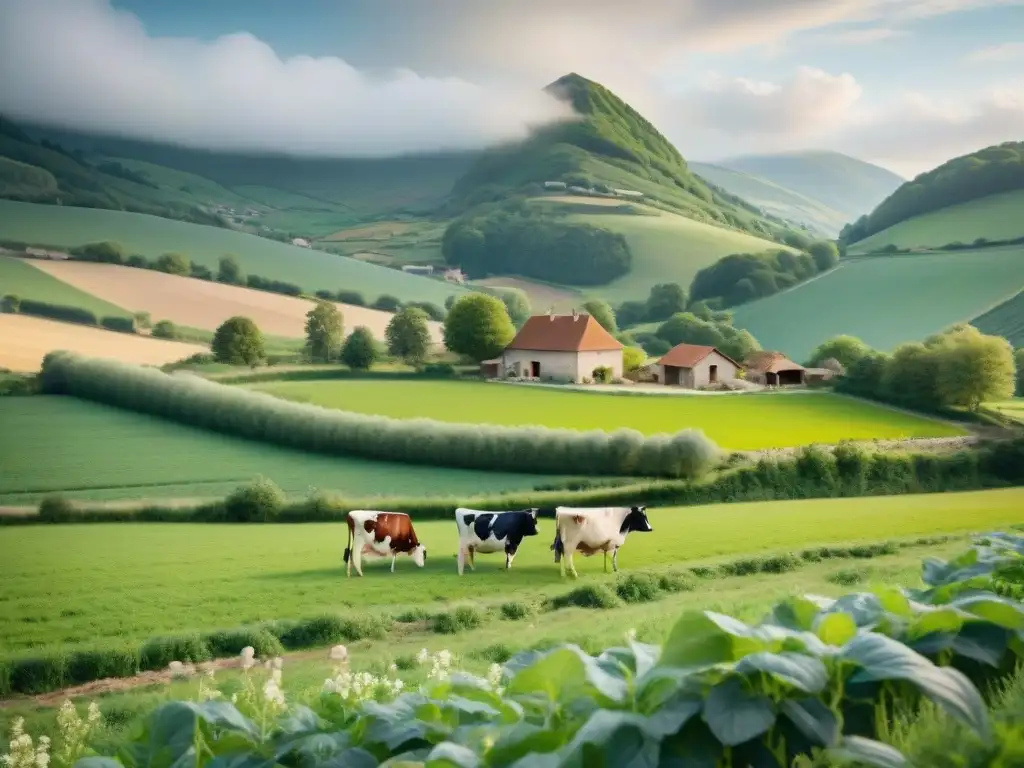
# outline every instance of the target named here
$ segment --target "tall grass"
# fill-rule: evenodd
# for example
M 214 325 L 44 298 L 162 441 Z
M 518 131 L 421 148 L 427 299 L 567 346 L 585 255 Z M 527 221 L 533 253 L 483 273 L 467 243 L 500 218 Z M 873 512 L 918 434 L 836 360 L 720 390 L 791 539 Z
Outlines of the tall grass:
M 44 393 L 70 395 L 227 434 L 320 453 L 440 466 L 538 473 L 689 478 L 703 474 L 720 458 L 716 445 L 697 430 L 645 437 L 635 430 L 579 432 L 565 429 L 452 424 L 425 419 L 403 420 L 352 413 L 281 400 L 269 395 L 230 387 L 182 372 L 172 375 L 119 362 L 85 357 L 62 351 L 45 356 L 40 379 Z

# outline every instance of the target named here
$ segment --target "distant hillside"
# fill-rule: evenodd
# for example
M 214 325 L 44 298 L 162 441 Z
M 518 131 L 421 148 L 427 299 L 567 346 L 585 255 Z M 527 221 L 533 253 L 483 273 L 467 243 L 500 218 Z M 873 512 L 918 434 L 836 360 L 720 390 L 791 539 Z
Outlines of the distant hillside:
M 821 202 L 781 186 L 765 178 L 712 164 L 690 162 L 689 166 L 692 171 L 705 180 L 739 197 L 770 214 L 807 227 L 817 235 L 835 239 L 843 226 L 851 220 L 849 215 L 831 208 Z
M 768 180 L 776 185 L 803 196 L 843 215 L 847 223 L 872 210 L 906 180 L 883 168 L 843 154 L 825 151 L 807 151 L 773 155 L 745 156 L 717 161 L 715 165 Z
M 986 312 L 971 320 L 971 324 L 986 334 L 1004 336 L 1016 349 L 1024 349 L 1024 289 L 1011 298 Z
M 870 213 L 844 229 L 842 236 L 845 242 L 852 244 L 863 240 L 890 227 L 915 217 L 995 195 L 1024 189 L 1024 142 L 1008 142 L 953 159 L 901 186 Z
M 542 192 L 545 181 L 560 181 L 570 186 L 605 191 L 621 189 L 643 193 L 645 201 L 675 211 L 697 221 L 722 226 L 769 239 L 782 239 L 788 228 L 784 222 L 763 216 L 758 209 L 734 195 L 714 190 L 691 172 L 679 151 L 642 116 L 608 89 L 576 74 L 568 74 L 546 87 L 549 92 L 571 103 L 579 119 L 544 127 L 527 140 L 484 152 L 453 188 L 453 201 L 457 211 L 515 196 L 531 196 Z

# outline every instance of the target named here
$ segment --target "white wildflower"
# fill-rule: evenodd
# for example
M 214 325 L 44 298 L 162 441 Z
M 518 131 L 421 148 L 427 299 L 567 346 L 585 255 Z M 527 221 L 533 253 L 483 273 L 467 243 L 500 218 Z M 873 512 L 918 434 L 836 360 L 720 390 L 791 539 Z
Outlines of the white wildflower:
M 248 646 L 243 648 L 240 655 L 242 669 L 247 670 L 253 667 L 256 664 L 254 647 Z
M 100 720 L 102 715 L 99 706 L 97 702 L 94 701 L 89 704 L 87 712 L 87 722 L 91 725 L 97 724 Z
M 431 657 L 429 652 L 425 647 L 417 654 L 416 659 L 417 663 L 423 664 Z
M 389 665 L 389 672 L 393 673 L 397 672 L 398 669 L 397 664 L 393 663 Z
M 284 707 L 285 702 L 284 695 L 277 681 L 272 678 L 265 683 L 263 690 L 263 695 L 268 702 Z
M 625 632 L 625 636 L 626 642 L 629 643 L 635 641 L 637 633 L 635 628 L 631 628 Z
M 342 662 L 348 660 L 348 651 L 346 646 L 338 644 L 332 647 L 330 650 L 329 658 L 334 661 Z
M 493 662 L 488 669 L 487 679 L 492 688 L 497 688 L 501 681 L 503 674 L 503 669 L 501 665 Z

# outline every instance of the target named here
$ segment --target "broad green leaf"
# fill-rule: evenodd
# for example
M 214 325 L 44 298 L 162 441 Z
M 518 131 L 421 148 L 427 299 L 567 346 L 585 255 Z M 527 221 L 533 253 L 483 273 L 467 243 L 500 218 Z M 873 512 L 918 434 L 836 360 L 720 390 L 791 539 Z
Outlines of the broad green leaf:
M 551 701 L 557 701 L 568 689 L 577 690 L 586 682 L 586 668 L 580 656 L 563 647 L 550 652 L 533 661 L 530 665 L 519 669 L 511 679 L 506 689 L 509 694 L 542 694 Z
M 627 712 L 599 710 L 579 730 L 564 751 L 563 766 L 577 768 L 658 768 L 660 741 L 651 737 L 644 729 L 645 721 L 642 716 Z
M 792 653 L 774 653 L 762 652 L 746 656 L 736 666 L 736 671 L 741 674 L 748 675 L 754 672 L 763 672 L 789 685 L 808 693 L 816 693 L 822 690 L 828 682 L 828 676 L 824 663 L 815 657 Z
M 909 765 L 903 755 L 893 747 L 873 740 L 855 736 L 848 736 L 843 739 L 839 746 L 826 751 L 826 755 L 832 759 L 842 764 L 855 764 L 861 766 L 871 766 L 875 768 L 904 768 Z
M 953 639 L 951 647 L 957 654 L 994 667 L 999 667 L 1001 663 L 1007 647 L 1005 631 L 1000 628 L 994 627 L 992 629 L 1004 634 L 1001 638 L 997 638 L 992 642 L 988 642 L 979 635 L 974 637 L 966 636 L 958 636 Z
M 198 723 L 198 716 L 194 704 L 190 702 L 171 702 L 163 705 L 153 712 L 146 725 L 147 743 L 130 745 L 144 751 L 148 748 L 153 755 L 158 751 L 164 755 L 169 762 L 175 761 L 187 754 L 193 754 L 195 733 Z M 150 760 L 138 760 L 139 763 L 148 763 Z
M 975 595 L 957 599 L 952 603 L 953 607 L 985 619 L 999 626 L 1007 629 L 1020 630 L 1024 629 L 1024 607 L 1021 603 L 994 595 Z
M 336 755 L 322 762 L 315 764 L 317 768 L 376 768 L 379 764 L 378 759 L 371 753 L 359 748 L 348 748 Z
M 858 627 L 868 627 L 874 624 L 884 616 L 884 610 L 881 601 L 876 595 L 869 593 L 854 593 L 838 598 L 829 610 L 829 613 L 842 612 L 849 614 Z
M 481 759 L 468 747 L 450 742 L 443 742 L 433 747 L 426 760 L 426 768 L 476 768 L 483 764 Z
M 835 714 L 822 702 L 818 698 L 784 699 L 780 705 L 781 712 L 809 739 L 821 746 L 831 746 L 836 743 L 840 735 L 838 721 Z
M 824 613 L 816 622 L 814 629 L 817 636 L 826 644 L 837 647 L 844 645 L 857 634 L 857 626 L 853 618 L 848 613 Z
M 813 630 L 815 620 L 821 608 L 814 599 L 804 596 L 793 596 L 783 600 L 776 604 L 768 620 L 781 626 L 791 629 L 807 631 Z
M 679 667 L 693 667 L 729 661 L 760 649 L 758 643 L 743 637 L 737 637 L 724 629 L 705 612 L 688 612 L 683 614 L 674 626 L 664 644 L 660 661 L 660 665 Z
M 256 725 L 238 711 L 231 702 L 211 700 L 195 705 L 198 717 L 211 725 L 240 734 L 255 741 L 259 738 L 259 730 Z
M 911 617 L 912 613 L 910 602 L 906 595 L 899 589 L 895 587 L 884 586 L 875 588 L 871 591 L 879 600 L 884 611 L 902 618 L 907 618 Z
M 285 734 L 296 735 L 316 732 L 323 722 L 314 711 L 308 707 L 300 705 L 292 708 L 289 712 L 278 724 L 278 729 Z
M 275 745 L 274 757 L 279 761 L 287 755 L 296 755 L 305 763 L 314 763 L 318 764 L 349 746 L 351 739 L 350 735 L 344 731 L 338 731 L 329 733 L 312 733 L 280 740 Z
M 918 638 L 935 632 L 952 633 L 958 632 L 963 624 L 963 614 L 953 607 L 942 607 L 919 614 L 913 619 L 908 627 L 908 636 L 912 638 Z
M 634 671 L 637 678 L 645 674 L 657 664 L 661 653 L 661 646 L 630 641 L 629 644 L 636 660 Z
M 563 734 L 547 728 L 525 722 L 521 722 L 503 731 L 487 754 L 488 762 L 492 765 L 507 765 L 532 754 L 554 753 L 565 743 Z
M 701 680 L 705 677 L 704 672 L 699 673 L 689 670 L 675 668 L 657 667 L 637 682 L 635 697 L 635 709 L 641 713 L 652 714 L 666 702 L 676 696 L 682 694 L 700 696 L 704 687 Z
M 678 732 L 689 720 L 700 712 L 703 706 L 703 702 L 700 698 L 684 693 L 678 693 L 670 699 L 664 702 L 654 713 L 649 715 L 644 724 L 644 728 L 647 733 L 657 738 L 661 738 Z
M 771 700 L 766 696 L 749 692 L 744 687 L 740 679 L 734 677 L 728 679 L 711 690 L 706 700 L 702 717 L 716 738 L 725 746 L 735 746 L 763 734 L 774 725 L 776 717 Z
M 83 757 L 74 763 L 74 768 L 125 768 L 120 762 L 111 758 L 98 756 Z

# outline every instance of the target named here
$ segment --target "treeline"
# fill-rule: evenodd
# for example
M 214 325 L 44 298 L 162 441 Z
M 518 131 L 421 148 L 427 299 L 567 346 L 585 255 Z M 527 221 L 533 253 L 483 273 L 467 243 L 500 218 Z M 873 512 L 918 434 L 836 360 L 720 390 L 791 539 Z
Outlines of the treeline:
M 907 219 L 947 207 L 1003 192 L 1024 189 L 1024 142 L 1008 142 L 955 158 L 901 186 L 871 213 L 844 227 L 839 240 L 844 243 L 855 243 Z
M 874 253 L 893 254 L 903 254 L 918 253 L 924 250 L 957 251 L 1007 246 L 1024 244 L 1024 236 L 1015 238 L 999 239 L 991 239 L 983 237 L 977 238 L 970 243 L 964 243 L 960 241 L 955 241 L 941 245 L 922 247 L 901 247 L 893 243 L 888 244 L 879 249 Z
M 80 307 L 56 304 L 21 298 L 17 295 L 9 294 L 0 298 L 0 312 L 15 314 L 23 314 L 83 325 L 101 327 L 120 332 L 136 333 L 135 318 L 123 316 L 98 316 L 90 310 Z
M 43 392 L 75 396 L 227 434 L 315 452 L 417 464 L 536 473 L 623 476 L 627 475 L 695 477 L 710 469 L 720 455 L 715 445 L 701 433 L 691 430 L 647 437 L 633 430 L 578 432 L 574 430 L 453 424 L 425 420 L 407 421 L 331 410 L 282 400 L 264 394 L 230 387 L 195 377 L 170 376 L 158 370 L 57 352 L 44 358 L 40 380 Z
M 511 274 L 565 284 L 580 285 L 603 285 L 629 272 L 632 262 L 632 254 L 624 237 L 620 234 L 586 224 L 577 224 L 546 215 L 524 206 L 516 209 L 502 207 L 483 214 L 463 216 L 448 226 L 443 237 L 442 252 L 447 264 L 460 267 L 469 277 L 478 278 L 494 275 Z
M 971 325 L 961 324 L 919 342 L 906 343 L 896 348 L 891 354 L 874 350 L 854 337 L 840 337 L 825 342 L 812 353 L 810 364 L 819 365 L 830 359 L 838 361 L 845 369 L 845 374 L 837 379 L 836 387 L 838 391 L 921 411 L 944 412 L 951 408 L 977 409 L 983 402 L 1007 399 L 1013 395 L 1017 385 L 1017 365 L 1014 350 L 1005 338 L 983 334 Z
M 839 250 L 832 241 L 816 241 L 807 245 L 805 251 L 797 253 L 781 250 L 752 253 L 732 254 L 701 270 L 695 275 L 690 288 L 690 299 L 707 301 L 719 306 L 735 306 L 769 296 L 796 285 L 837 265 L 839 261 Z

